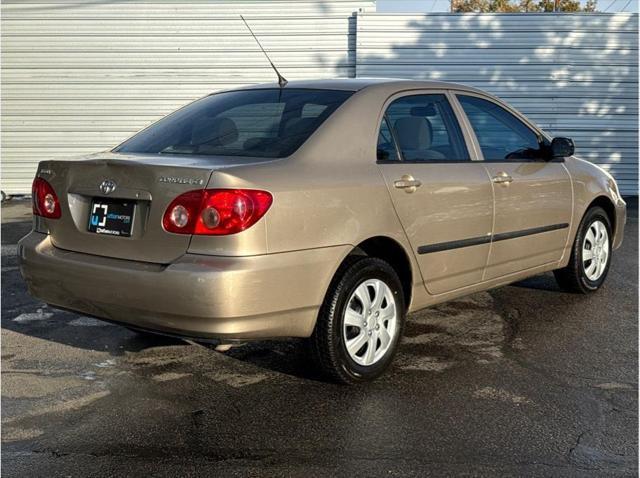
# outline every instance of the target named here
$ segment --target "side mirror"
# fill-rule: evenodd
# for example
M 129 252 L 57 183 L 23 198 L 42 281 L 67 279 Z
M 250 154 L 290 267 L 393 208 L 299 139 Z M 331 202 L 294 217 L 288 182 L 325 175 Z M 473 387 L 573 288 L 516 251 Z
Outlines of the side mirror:
M 573 140 L 569 138 L 563 137 L 557 137 L 552 140 L 550 148 L 551 156 L 553 158 L 562 158 L 566 157 L 571 156 L 575 153 L 575 146 Z

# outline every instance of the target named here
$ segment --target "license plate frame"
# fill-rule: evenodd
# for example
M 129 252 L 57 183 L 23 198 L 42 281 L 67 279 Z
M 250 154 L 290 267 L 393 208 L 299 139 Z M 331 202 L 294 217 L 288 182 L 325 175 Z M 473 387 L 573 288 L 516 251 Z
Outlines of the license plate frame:
M 131 237 L 132 228 L 135 215 L 136 206 L 136 202 L 131 200 L 94 197 L 91 201 L 87 229 L 90 233 L 120 237 Z

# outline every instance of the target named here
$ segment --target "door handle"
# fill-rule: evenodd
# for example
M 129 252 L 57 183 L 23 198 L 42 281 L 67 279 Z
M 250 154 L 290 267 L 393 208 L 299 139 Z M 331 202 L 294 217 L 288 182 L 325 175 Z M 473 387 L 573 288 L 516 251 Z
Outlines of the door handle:
M 492 178 L 492 182 L 499 184 L 507 184 L 511 183 L 514 179 L 510 175 L 505 172 L 499 172 L 497 175 Z
M 410 175 L 404 175 L 398 180 L 394 181 L 394 187 L 399 189 L 403 189 L 407 193 L 413 193 L 416 189 L 422 185 L 421 181 L 416 179 Z

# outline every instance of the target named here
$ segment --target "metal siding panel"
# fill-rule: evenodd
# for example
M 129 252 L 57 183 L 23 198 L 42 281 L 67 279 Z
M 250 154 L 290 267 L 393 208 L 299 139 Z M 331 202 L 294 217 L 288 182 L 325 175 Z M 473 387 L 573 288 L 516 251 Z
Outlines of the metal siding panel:
M 638 14 L 428 14 L 424 15 L 374 14 L 358 14 L 356 74 L 363 77 L 376 76 L 452 81 L 472 85 L 500 96 L 552 134 L 575 138 L 579 155 L 609 170 L 616 178 L 624 194 L 638 195 Z
M 238 14 L 244 14 L 272 58 L 286 77 L 301 79 L 328 77 L 353 77 L 355 73 L 355 12 L 375 9 L 375 0 L 292 0 L 272 1 L 218 0 L 136 0 L 124 2 L 89 2 L 85 0 L 25 1 L 2 1 L 2 190 L 9 194 L 28 193 L 38 160 L 55 158 L 63 159 L 112 147 L 157 119 L 192 100 L 216 90 L 275 80 L 274 74 L 240 19 Z
M 204 18 L 235 17 L 242 13 L 248 19 L 254 16 L 313 16 L 350 15 L 359 9 L 375 9 L 375 2 L 371 0 L 270 0 L 266 1 L 222 0 L 191 0 L 187 1 L 173 0 L 137 0 L 113 2 L 89 2 L 85 0 L 55 0 L 51 1 L 9 0 L 3 2 L 3 17 L 11 19 L 86 19 L 93 20 L 99 17 L 105 19 L 114 18 L 127 20 L 133 17 L 141 17 L 145 19 L 166 18 L 183 18 L 197 20 Z

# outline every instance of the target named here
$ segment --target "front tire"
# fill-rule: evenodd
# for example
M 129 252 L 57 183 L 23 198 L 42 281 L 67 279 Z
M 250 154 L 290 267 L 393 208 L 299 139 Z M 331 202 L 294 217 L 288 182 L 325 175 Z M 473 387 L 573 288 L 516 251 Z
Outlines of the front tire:
M 564 268 L 555 270 L 554 274 L 559 285 L 564 291 L 585 294 L 592 293 L 599 289 L 604 282 L 608 273 L 611 261 L 612 249 L 612 231 L 610 221 L 605 211 L 599 207 L 593 207 L 587 211 L 580 225 L 573 245 L 569 264 Z
M 363 256 L 355 256 L 348 259 L 340 268 L 331 285 L 320 310 L 315 329 L 309 341 L 313 359 L 322 373 L 333 381 L 349 384 L 373 380 L 382 374 L 390 364 L 396 352 L 403 331 L 406 312 L 401 282 L 395 270 L 386 262 L 380 259 Z

